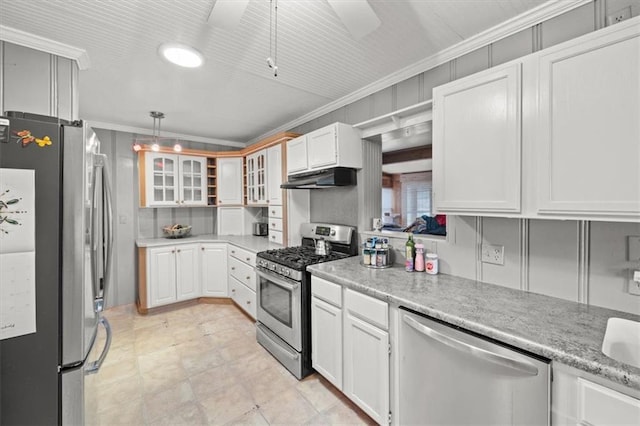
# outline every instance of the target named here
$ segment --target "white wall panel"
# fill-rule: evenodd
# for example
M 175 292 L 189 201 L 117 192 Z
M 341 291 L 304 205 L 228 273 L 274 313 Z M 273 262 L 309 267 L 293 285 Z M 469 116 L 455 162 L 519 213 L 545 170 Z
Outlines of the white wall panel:
M 439 257 L 439 269 L 441 273 L 450 274 L 472 279 L 476 279 L 476 263 L 477 255 L 476 250 L 477 240 L 476 217 L 469 217 L 453 216 L 449 215 L 447 218 L 447 227 L 449 235 L 449 242 L 437 242 L 437 253 Z M 429 245 L 427 245 L 427 251 L 429 249 Z
M 489 68 L 489 51 L 488 47 L 483 47 L 462 56 L 456 59 L 456 77 L 461 78 Z
M 496 42 L 492 44 L 491 53 L 491 66 L 495 66 L 509 61 L 529 54 L 533 52 L 533 29 L 526 29 Z
M 401 82 L 396 85 L 396 109 L 401 109 L 421 102 L 423 97 L 421 91 L 422 79 L 422 75 L 418 75 Z
M 576 221 L 531 220 L 529 231 L 529 287 L 530 291 L 574 301 L 578 301 L 578 227 Z
M 441 65 L 424 72 L 423 74 L 423 94 L 424 98 L 420 101 L 432 100 L 432 92 L 433 88 L 450 81 L 450 63 L 446 63 Z
M 498 265 L 487 263 L 481 263 L 481 280 L 487 282 L 513 288 L 520 288 L 520 225 L 518 219 L 507 219 L 486 217 L 482 219 L 482 237 L 483 244 L 499 245 L 504 246 L 504 265 Z
M 640 224 L 636 223 L 591 222 L 589 281 L 589 304 L 636 313 L 640 313 L 640 296 L 628 294 L 628 284 L 630 276 L 630 267 L 627 263 L 627 235 L 640 236 Z
M 4 42 L 3 71 L 3 98 L 5 111 L 21 111 L 45 115 L 50 115 L 51 85 L 51 56 L 46 53 Z
M 73 113 L 73 76 L 77 67 L 76 62 L 65 58 L 57 58 L 57 116 L 67 120 L 74 120 Z
M 593 3 L 589 3 L 557 17 L 551 19 L 542 23 L 542 48 L 546 48 L 588 33 L 594 31 L 595 27 L 595 8 Z

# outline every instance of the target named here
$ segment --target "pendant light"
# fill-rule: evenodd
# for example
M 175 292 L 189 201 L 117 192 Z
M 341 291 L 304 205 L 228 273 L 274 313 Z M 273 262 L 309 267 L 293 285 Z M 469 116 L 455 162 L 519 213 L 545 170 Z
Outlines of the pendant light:
M 157 111 L 150 111 L 150 115 L 153 119 L 153 143 L 151 146 L 151 151 L 158 152 L 160 147 L 158 141 L 159 136 L 160 132 L 160 125 L 161 121 L 164 117 L 164 113 Z M 158 132 L 156 135 L 156 120 L 158 123 Z
M 269 56 L 267 59 L 267 64 L 274 72 L 274 77 L 277 77 L 278 73 L 277 58 L 277 8 L 278 10 L 277 1 L 279 0 L 270 0 L 270 31 L 269 35 L 270 43 Z M 275 19 L 275 25 L 273 24 Z

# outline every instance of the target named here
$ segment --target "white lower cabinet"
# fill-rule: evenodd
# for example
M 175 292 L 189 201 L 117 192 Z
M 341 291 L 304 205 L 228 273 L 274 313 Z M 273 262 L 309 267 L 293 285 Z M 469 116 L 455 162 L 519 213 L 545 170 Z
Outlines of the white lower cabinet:
M 390 409 L 390 360 L 388 304 L 314 276 L 312 280 L 312 359 L 313 367 L 379 424 L 388 424 Z
M 244 311 L 252 318 L 256 319 L 256 276 L 254 268 L 255 264 L 255 254 L 239 247 L 230 245 L 228 255 L 228 274 L 229 294 L 232 300 Z
M 343 390 L 343 332 L 342 309 L 342 287 L 313 276 L 312 287 L 311 312 L 312 340 L 312 365 L 314 369 L 340 390 Z
M 147 272 L 148 286 L 148 295 L 147 308 L 164 305 L 175 302 L 194 298 L 200 296 L 200 281 L 197 252 L 198 244 L 185 244 L 182 245 L 152 248 L 148 250 L 148 268 Z
M 564 426 L 573 425 L 605 426 L 616 425 L 640 425 L 640 391 L 627 388 L 561 364 L 553 363 L 552 400 L 552 424 Z
M 227 270 L 227 243 L 207 243 L 200 246 L 200 257 L 202 292 L 202 296 L 213 297 L 228 297 L 228 275 L 220 272 Z

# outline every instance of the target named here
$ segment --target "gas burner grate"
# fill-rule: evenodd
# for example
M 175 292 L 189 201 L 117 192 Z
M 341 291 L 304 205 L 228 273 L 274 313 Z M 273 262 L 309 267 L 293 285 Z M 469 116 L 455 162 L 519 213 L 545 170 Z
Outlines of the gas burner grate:
M 259 257 L 269 260 L 296 270 L 303 270 L 306 266 L 319 263 L 342 259 L 350 256 L 348 254 L 337 252 L 332 252 L 328 255 L 321 255 L 315 254 L 315 249 L 308 247 L 300 246 L 298 247 L 289 247 L 281 249 L 271 250 L 258 253 Z

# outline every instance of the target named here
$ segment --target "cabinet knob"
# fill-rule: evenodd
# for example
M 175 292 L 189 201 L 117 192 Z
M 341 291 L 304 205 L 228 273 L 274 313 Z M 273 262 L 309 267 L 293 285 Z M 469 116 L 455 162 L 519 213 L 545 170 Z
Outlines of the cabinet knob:
M 182 251 L 179 249 L 176 251 L 179 253 Z
M 250 276 L 247 276 L 246 279 L 249 280 L 250 280 Z
M 232 289 L 232 293 L 235 293 L 236 291 L 236 289 Z
M 235 267 L 231 267 L 231 270 L 234 271 L 235 271 L 236 268 Z
M 251 301 L 247 301 L 246 304 L 249 305 L 251 304 Z
M 179 204 L 181 202 L 178 200 L 176 200 L 176 204 Z
M 273 210 L 272 209 L 271 214 L 275 214 L 275 211 Z
M 246 258 L 246 261 L 250 261 L 250 258 Z
M 203 247 L 201 247 L 201 250 L 203 251 L 206 249 Z
M 231 253 L 234 254 L 235 254 L 235 250 L 231 250 Z
M 171 253 L 176 253 L 176 250 L 172 250 Z

